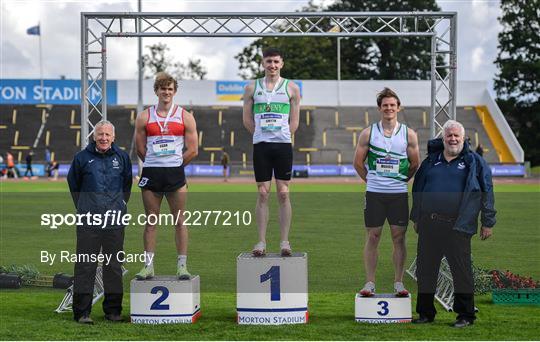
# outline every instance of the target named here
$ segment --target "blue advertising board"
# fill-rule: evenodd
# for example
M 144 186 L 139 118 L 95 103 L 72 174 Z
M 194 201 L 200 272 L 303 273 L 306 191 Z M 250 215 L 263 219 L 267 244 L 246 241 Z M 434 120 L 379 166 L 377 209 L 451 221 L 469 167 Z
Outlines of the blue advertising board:
M 340 172 L 340 176 L 356 176 L 358 175 L 353 165 L 342 165 L 341 168 Z
M 322 165 L 311 165 L 310 166 L 304 165 L 293 165 L 293 171 L 307 171 L 310 177 L 338 176 L 356 176 L 357 174 L 353 166 L 351 165 L 344 165 L 326 164 Z
M 67 176 L 71 165 L 69 164 L 60 164 L 59 167 L 58 172 L 59 176 L 64 177 L 66 177 Z
M 42 93 L 44 97 L 44 103 L 48 104 L 65 105 L 81 104 L 81 84 L 80 80 L 43 80 L 43 90 L 39 79 L 0 79 L 0 104 L 15 104 L 19 105 L 26 104 L 37 104 L 42 103 L 41 99 Z M 107 83 L 107 104 L 112 105 L 117 104 L 117 81 L 110 79 Z M 101 92 L 96 83 L 89 91 L 91 102 L 97 104 L 101 100 Z
M 526 172 L 525 167 L 523 164 L 490 164 L 490 169 L 491 167 L 492 174 L 494 177 L 501 176 L 525 176 Z
M 309 177 L 339 176 L 357 176 L 356 171 L 352 165 L 293 165 L 293 171 L 308 171 Z M 185 173 L 187 176 L 210 177 L 219 177 L 223 176 L 223 167 L 220 165 L 196 164 L 191 164 L 185 167 Z M 494 177 L 508 176 L 511 177 L 523 177 L 526 173 L 524 164 L 489 164 Z M 45 164 L 33 164 L 32 169 L 35 176 L 45 176 Z M 70 166 L 69 164 L 60 164 L 59 169 L 59 176 L 67 176 Z M 16 167 L 22 176 L 26 170 L 26 164 L 17 164 Z M 133 163 L 132 170 L 134 175 L 138 175 L 138 165 Z M 5 168 L 5 164 L 0 164 L 0 169 Z
M 45 165 L 43 164 L 32 164 L 32 172 L 34 176 L 45 176 Z M 19 163 L 15 165 L 19 172 L 20 176 L 24 176 L 24 173 L 25 175 L 27 169 L 26 164 L 23 164 Z
M 185 167 L 185 172 L 186 176 L 214 177 L 218 177 L 223 175 L 223 166 L 219 165 L 212 165 L 196 164 L 192 164 Z
M 241 101 L 245 86 L 251 81 L 216 81 L 216 95 L 219 101 Z
M 245 86 L 253 81 L 216 81 L 216 90 L 215 88 L 217 99 L 220 101 L 241 101 Z M 303 93 L 302 86 L 302 81 L 294 80 L 294 82 L 299 86 L 301 97 Z

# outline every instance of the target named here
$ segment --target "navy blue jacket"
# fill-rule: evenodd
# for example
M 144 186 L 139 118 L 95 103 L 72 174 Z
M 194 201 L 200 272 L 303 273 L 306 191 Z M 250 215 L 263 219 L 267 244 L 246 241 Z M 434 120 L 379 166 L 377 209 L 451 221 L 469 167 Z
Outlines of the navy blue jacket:
M 127 212 L 127 203 L 131 194 L 132 178 L 132 165 L 128 154 L 119 148 L 113 143 L 110 149 L 104 153 L 100 153 L 96 151 L 96 145 L 94 141 L 84 149 L 76 154 L 70 168 L 67 180 L 74 203 L 78 214 L 84 214 L 88 213 L 95 214 L 104 214 L 109 210 L 114 210 L 119 211 L 123 214 Z M 120 226 L 114 225 L 108 225 L 108 228 L 115 228 Z
M 495 216 L 496 212 L 494 208 L 494 197 L 491 170 L 483 158 L 476 153 L 470 150 L 467 142 L 465 142 L 461 154 L 469 170 L 459 210 L 459 214 L 453 229 L 473 235 L 477 233 L 478 225 L 478 216 L 481 211 L 481 225 L 487 227 L 493 227 L 496 222 Z M 413 222 L 418 222 L 422 213 L 422 196 L 426 178 L 427 171 L 434 166 L 438 155 L 445 149 L 441 138 L 428 141 L 428 156 L 422 163 L 415 176 L 412 192 L 413 198 L 413 202 L 410 217 Z

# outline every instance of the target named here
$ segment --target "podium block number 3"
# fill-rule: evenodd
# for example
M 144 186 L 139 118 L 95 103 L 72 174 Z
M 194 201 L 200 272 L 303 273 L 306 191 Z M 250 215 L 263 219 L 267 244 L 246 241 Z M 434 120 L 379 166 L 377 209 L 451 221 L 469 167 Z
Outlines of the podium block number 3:
M 280 290 L 280 266 L 272 266 L 268 271 L 260 276 L 260 282 L 263 283 L 270 279 L 271 301 L 281 301 Z
M 169 291 L 167 287 L 161 286 L 156 286 L 151 289 L 151 293 L 154 294 L 158 294 L 156 293 L 161 292 L 161 294 L 152 304 L 150 308 L 150 310 L 169 310 L 169 305 L 167 304 L 161 304 L 168 298 L 169 294 Z
M 390 304 L 386 301 L 380 301 L 376 304 L 380 306 L 381 306 L 381 310 L 376 312 L 378 313 L 378 314 L 382 316 L 386 316 L 389 312 L 388 305 Z

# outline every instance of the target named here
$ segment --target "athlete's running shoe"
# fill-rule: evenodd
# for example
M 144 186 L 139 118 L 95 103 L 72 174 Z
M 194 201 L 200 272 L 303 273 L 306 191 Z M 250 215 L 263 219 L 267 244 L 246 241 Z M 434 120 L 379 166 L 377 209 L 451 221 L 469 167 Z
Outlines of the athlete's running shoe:
M 178 266 L 176 274 L 179 280 L 189 280 L 191 276 L 191 275 L 188 271 L 186 266 Z
M 409 295 L 409 291 L 405 288 L 403 283 L 401 282 L 395 282 L 394 284 L 395 296 L 398 297 L 406 297 Z
M 153 265 L 146 265 L 148 266 L 144 266 L 140 272 L 135 275 L 135 278 L 139 280 L 143 280 L 150 279 L 154 277 L 154 270 Z
M 281 256 L 291 256 L 292 252 L 291 247 L 289 241 L 281 241 L 280 246 L 281 252 Z
M 266 253 L 266 246 L 265 242 L 258 242 L 254 247 L 252 251 L 253 256 L 257 257 L 264 256 Z
M 375 293 L 375 283 L 371 281 L 368 281 L 360 291 L 360 295 L 364 297 L 370 297 L 374 295 Z

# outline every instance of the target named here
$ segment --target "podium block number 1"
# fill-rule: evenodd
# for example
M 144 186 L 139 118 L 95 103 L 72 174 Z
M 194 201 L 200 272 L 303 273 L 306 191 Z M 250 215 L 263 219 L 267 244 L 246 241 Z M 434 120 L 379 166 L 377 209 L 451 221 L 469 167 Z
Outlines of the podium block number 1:
M 271 301 L 281 301 L 280 276 L 280 266 L 272 266 L 268 271 L 260 276 L 260 283 L 263 283 L 270 279 L 270 285 Z
M 150 308 L 150 310 L 169 310 L 169 305 L 167 304 L 162 304 L 169 296 L 169 291 L 167 287 L 161 286 L 156 286 L 151 289 L 151 294 L 156 294 L 161 291 L 161 296 L 158 297 L 152 304 Z
M 262 325 L 304 324 L 308 322 L 307 253 L 296 253 L 288 257 L 283 257 L 277 253 L 269 253 L 264 257 L 255 257 L 250 253 L 241 253 L 237 258 L 237 324 Z

